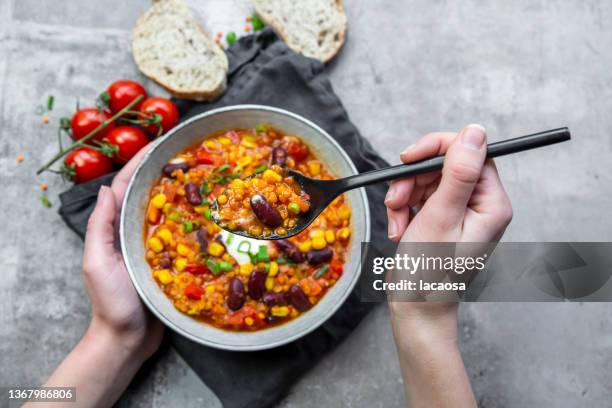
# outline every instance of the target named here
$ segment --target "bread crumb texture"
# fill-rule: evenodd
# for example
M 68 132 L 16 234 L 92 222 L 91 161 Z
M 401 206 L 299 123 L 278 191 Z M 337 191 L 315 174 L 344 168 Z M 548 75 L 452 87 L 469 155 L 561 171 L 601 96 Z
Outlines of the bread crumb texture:
M 225 90 L 228 62 L 225 53 L 204 31 L 187 6 L 182 0 L 155 0 L 152 8 L 140 17 L 133 31 L 132 52 L 137 65 L 142 72 L 168 90 L 173 96 L 197 100 L 213 100 Z
M 327 62 L 335 56 L 343 45 L 345 39 L 347 22 L 341 0 L 251 0 L 257 12 L 266 23 L 272 26 L 291 49 L 308 57 L 314 58 Z

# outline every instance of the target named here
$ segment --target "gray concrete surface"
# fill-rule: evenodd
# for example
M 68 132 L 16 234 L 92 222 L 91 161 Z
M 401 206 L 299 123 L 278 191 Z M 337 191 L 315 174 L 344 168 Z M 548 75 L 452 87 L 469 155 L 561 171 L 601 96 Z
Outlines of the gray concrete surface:
M 516 215 L 505 240 L 611 240 L 612 176 L 610 172 L 612 95 L 612 3 L 604 0 L 566 1 L 549 0 L 500 2 L 425 0 L 401 1 L 346 1 L 350 32 L 344 50 L 329 67 L 332 83 L 355 123 L 389 161 L 398 162 L 397 151 L 430 130 L 455 130 L 468 123 L 480 122 L 488 128 L 492 140 L 569 124 L 576 138 L 572 143 L 497 161 Z M 140 78 L 129 53 L 128 31 L 148 1 L 0 0 L 0 172 L 2 223 L 0 253 L 0 384 L 34 385 L 44 380 L 80 337 L 87 324 L 89 310 L 79 271 L 82 244 L 53 211 L 45 210 L 38 201 L 38 181 L 49 181 L 51 200 L 57 209 L 57 194 L 67 186 L 48 175 L 39 180 L 33 176 L 36 166 L 55 151 L 55 132 L 41 124 L 34 110 L 50 94 L 57 96 L 53 119 L 72 109 L 77 94 L 87 103 L 112 80 L 123 77 Z M 460 318 L 463 353 L 477 397 L 483 407 L 553 406 L 557 407 L 612 406 L 612 306 L 607 304 L 491 304 L 462 305 Z M 281 407 L 392 407 L 404 405 L 400 374 L 385 307 L 369 316 L 352 337 L 293 389 Z M 158 364 L 152 374 L 122 399 L 119 406 L 193 406 L 209 404 L 211 395 L 173 351 Z M 16 155 L 25 154 L 26 162 L 16 166 Z

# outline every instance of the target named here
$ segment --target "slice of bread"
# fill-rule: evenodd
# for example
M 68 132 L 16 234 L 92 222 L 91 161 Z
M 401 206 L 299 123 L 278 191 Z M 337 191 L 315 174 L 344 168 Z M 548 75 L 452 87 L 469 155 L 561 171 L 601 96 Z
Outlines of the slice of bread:
M 196 100 L 213 100 L 225 91 L 228 61 L 224 52 L 204 31 L 183 0 L 153 0 L 153 7 L 140 17 L 133 31 L 132 50 L 135 61 L 142 72 L 177 97 Z
M 251 0 L 258 14 L 266 24 L 270 24 L 286 43 L 293 50 L 306 56 L 326 62 L 330 60 L 338 53 L 344 42 L 346 33 L 347 21 L 341 0 Z

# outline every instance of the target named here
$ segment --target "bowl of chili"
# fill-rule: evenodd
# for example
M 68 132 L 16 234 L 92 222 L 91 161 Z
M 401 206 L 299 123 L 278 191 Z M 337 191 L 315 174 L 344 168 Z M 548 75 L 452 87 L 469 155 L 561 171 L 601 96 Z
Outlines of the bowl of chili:
M 330 206 L 330 212 L 310 229 L 288 241 L 250 241 L 245 245 L 240 237 L 221 234 L 209 217 L 208 204 L 229 188 L 236 205 L 228 208 L 228 220 L 250 218 L 248 200 L 243 207 L 238 200 L 246 187 L 253 189 L 270 201 L 290 225 L 296 205 L 305 205 L 278 177 L 281 164 L 320 178 L 337 178 L 357 174 L 357 170 L 343 148 L 320 127 L 299 115 L 277 108 L 259 105 L 238 105 L 208 111 L 186 121 L 158 140 L 139 164 L 128 186 L 122 207 L 120 223 L 120 240 L 126 266 L 136 289 L 145 304 L 165 325 L 182 335 L 201 344 L 225 350 L 250 351 L 273 348 L 294 341 L 320 326 L 341 306 L 357 283 L 360 273 L 360 244 L 370 238 L 370 219 L 367 198 L 363 189 L 347 192 Z M 262 172 L 262 165 L 268 165 L 267 181 L 255 182 L 255 186 L 243 183 L 251 173 Z M 246 226 L 258 227 L 255 216 L 254 221 Z M 246 263 L 237 259 L 248 254 Z M 282 163 L 278 156 L 287 156 Z

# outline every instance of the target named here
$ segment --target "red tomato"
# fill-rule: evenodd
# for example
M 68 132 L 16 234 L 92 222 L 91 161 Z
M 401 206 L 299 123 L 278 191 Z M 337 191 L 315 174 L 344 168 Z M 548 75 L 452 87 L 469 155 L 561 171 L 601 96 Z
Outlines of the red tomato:
M 147 114 L 151 118 L 156 114 L 161 115 L 161 120 L 160 124 L 162 128 L 162 134 L 173 128 L 178 123 L 179 115 L 178 109 L 174 103 L 168 99 L 159 97 L 153 97 L 145 100 L 140 108 L 140 112 Z M 156 135 L 159 129 L 158 125 L 149 124 L 142 126 L 151 134 Z
M 309 153 L 309 149 L 307 145 L 303 143 L 299 142 L 293 142 L 293 141 L 288 144 L 287 149 L 288 154 L 293 157 L 293 158 L 297 163 L 303 160 L 307 157 Z
M 184 293 L 187 298 L 194 300 L 200 300 L 203 294 L 203 292 L 202 288 L 193 283 L 191 283 L 184 289 Z
M 143 102 L 147 97 L 147 91 L 138 83 L 131 80 L 119 80 L 114 82 L 106 89 L 109 97 L 109 107 L 112 113 L 116 113 L 121 110 L 137 97 L 142 95 L 143 98 L 135 105 L 130 110 L 138 111 Z
M 81 183 L 89 181 L 109 173 L 112 171 L 112 160 L 98 151 L 88 147 L 82 147 L 72 151 L 65 157 L 64 162 L 65 166 L 73 170 L 72 178 L 75 183 Z
M 105 121 L 111 118 L 107 113 L 96 108 L 84 108 L 76 112 L 73 116 L 71 122 L 72 136 L 75 141 L 83 138 L 95 129 Z M 101 141 L 106 134 L 115 127 L 115 122 L 110 123 L 92 139 Z
M 114 161 L 119 164 L 124 164 L 128 161 L 140 150 L 150 142 L 146 134 L 139 128 L 132 126 L 120 126 L 111 130 L 106 137 L 107 143 L 118 147 L 118 150 L 113 157 Z

